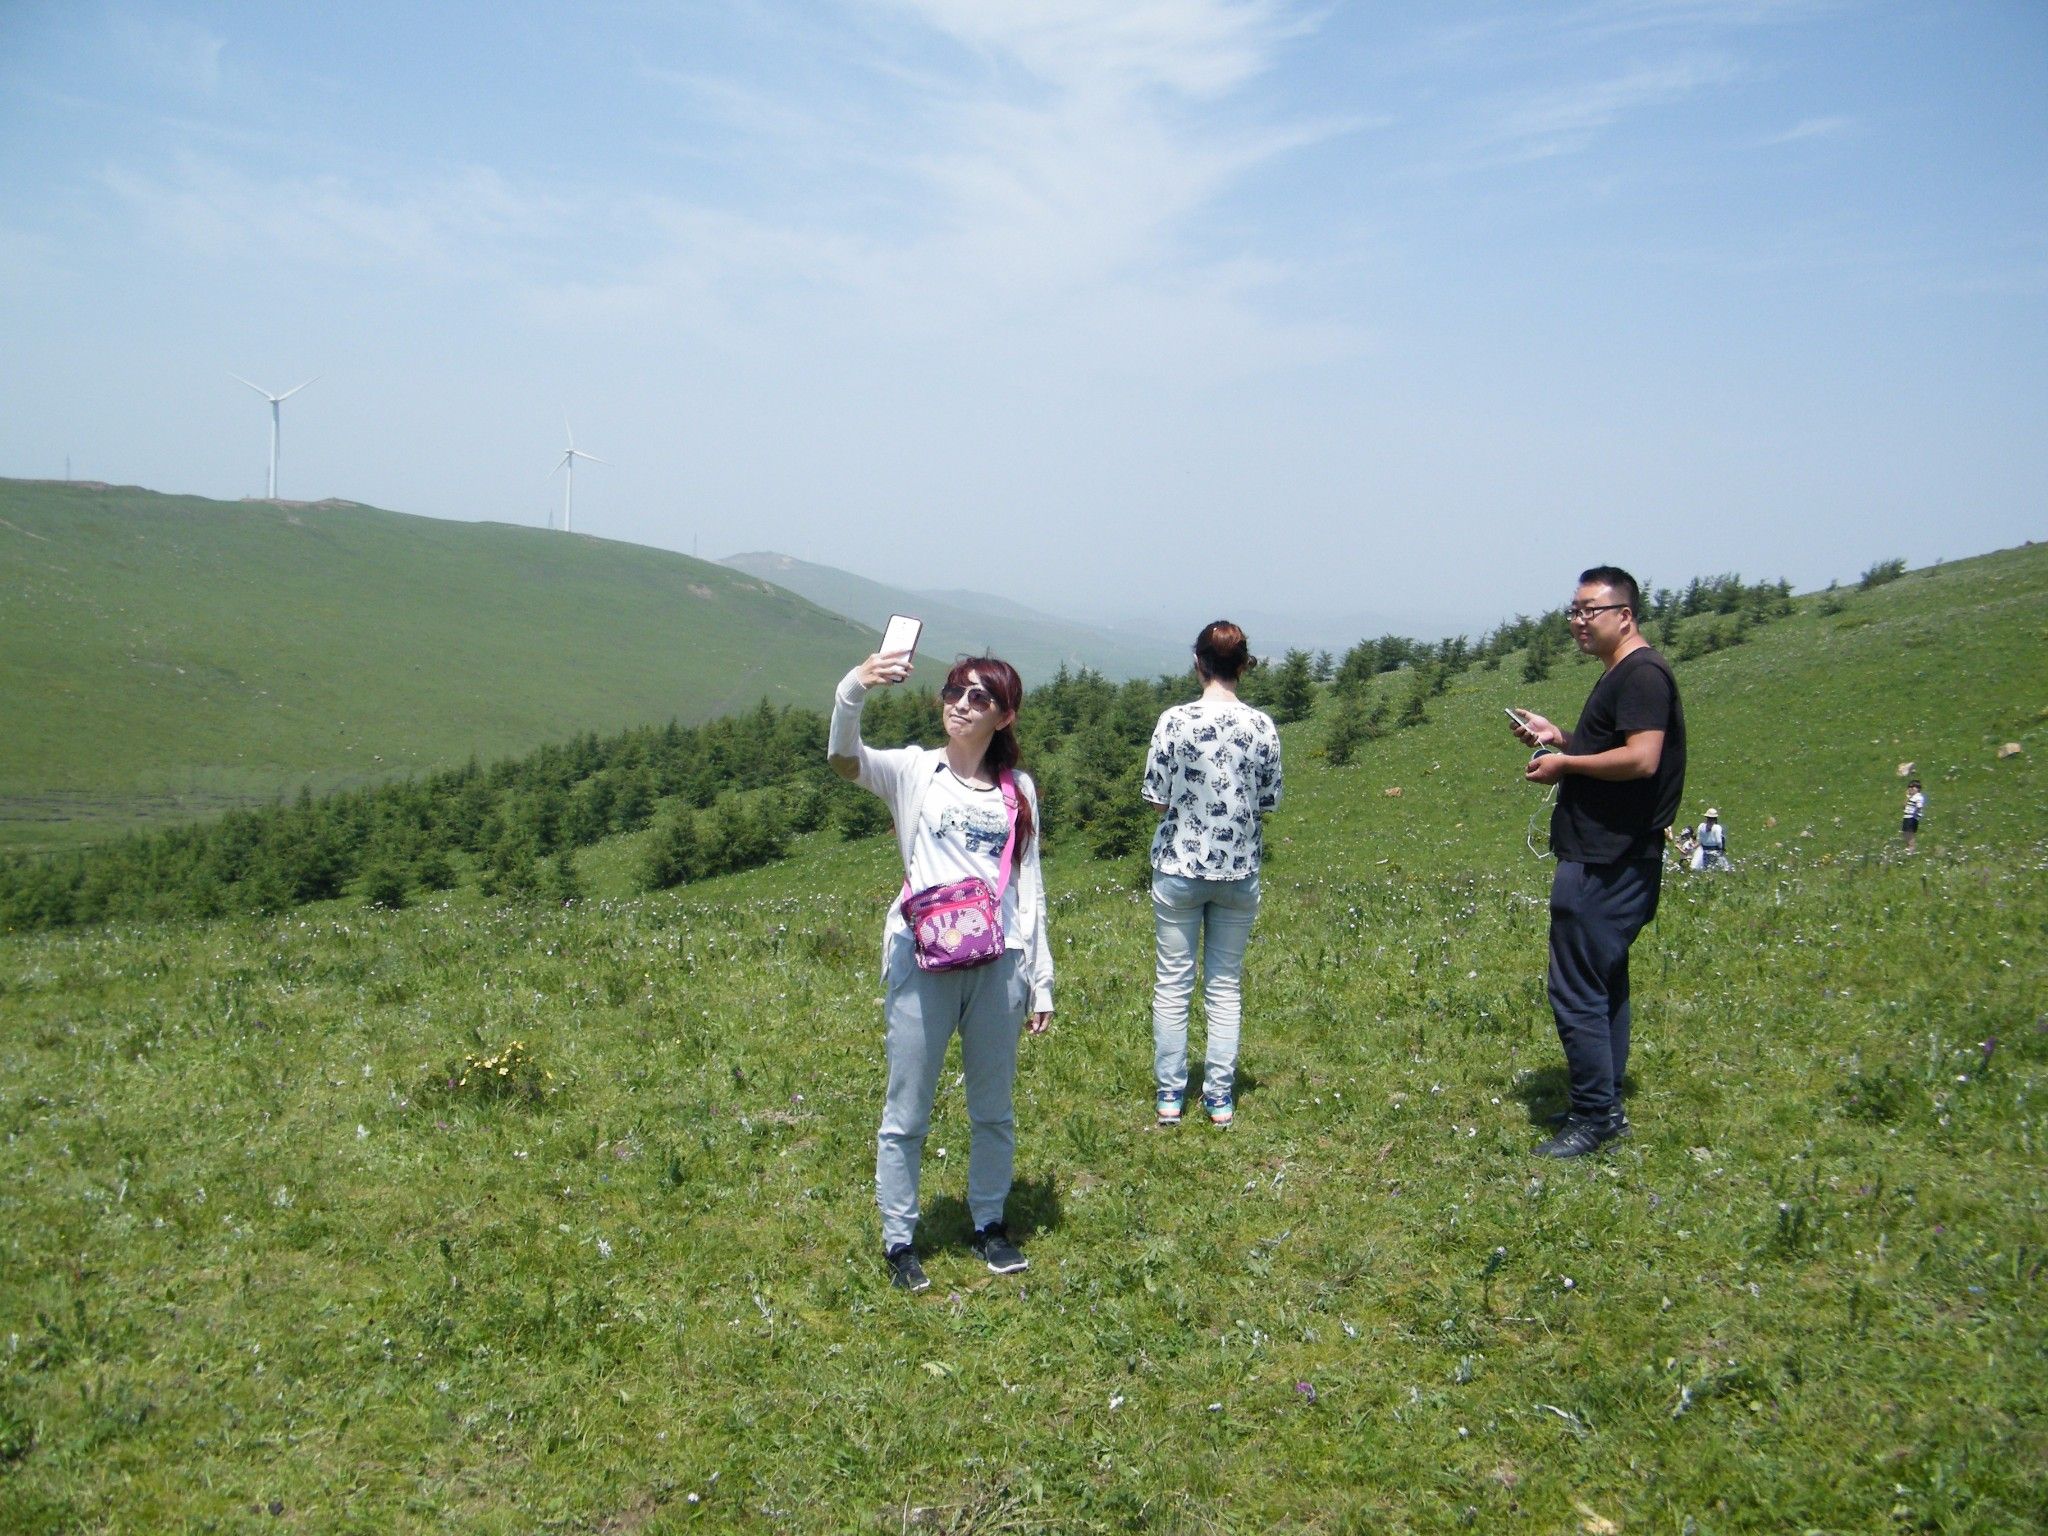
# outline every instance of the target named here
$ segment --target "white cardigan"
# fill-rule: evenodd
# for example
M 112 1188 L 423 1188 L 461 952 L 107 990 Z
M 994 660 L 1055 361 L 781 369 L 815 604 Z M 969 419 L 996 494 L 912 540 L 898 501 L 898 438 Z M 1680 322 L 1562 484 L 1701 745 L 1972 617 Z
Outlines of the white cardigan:
M 904 868 L 909 866 L 913 837 L 928 786 L 945 759 L 943 750 L 913 746 L 880 750 L 868 747 L 860 738 L 859 721 L 867 690 L 854 670 L 848 673 L 836 690 L 828 740 L 828 757 L 858 760 L 857 783 L 882 798 L 891 810 Z M 1031 804 L 1036 832 L 1012 871 L 1018 906 L 1015 931 L 1005 933 L 1006 948 L 1021 951 L 1022 971 L 1030 982 L 1033 1013 L 1053 1011 L 1053 972 L 1039 853 L 1043 829 L 1038 823 L 1036 790 L 1028 773 L 1015 774 L 1020 794 Z M 884 954 L 895 935 L 909 933 L 900 902 L 892 901 L 883 934 Z

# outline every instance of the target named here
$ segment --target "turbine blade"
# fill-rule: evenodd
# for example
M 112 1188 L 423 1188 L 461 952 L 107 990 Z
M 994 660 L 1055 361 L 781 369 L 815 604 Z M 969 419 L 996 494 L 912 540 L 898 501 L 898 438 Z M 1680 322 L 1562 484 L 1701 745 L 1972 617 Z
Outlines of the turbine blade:
M 274 398 L 280 401 L 289 398 L 312 383 L 317 381 L 320 376 L 315 376 L 294 388 Z
M 269 392 L 241 377 L 230 372 L 229 376 L 260 394 L 268 400 L 273 398 Z

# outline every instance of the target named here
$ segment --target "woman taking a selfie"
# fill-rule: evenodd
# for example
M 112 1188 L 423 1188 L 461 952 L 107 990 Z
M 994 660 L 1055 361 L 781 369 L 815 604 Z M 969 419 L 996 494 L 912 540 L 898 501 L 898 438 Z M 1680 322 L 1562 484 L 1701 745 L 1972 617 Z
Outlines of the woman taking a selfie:
M 1021 679 L 1009 664 L 986 656 L 955 663 L 940 694 L 945 746 L 872 749 L 860 739 L 860 712 L 869 689 L 901 683 L 913 668 L 908 653 L 876 653 L 853 668 L 836 690 L 827 757 L 835 772 L 880 796 L 892 811 L 906 882 L 885 923 L 883 964 L 888 1083 L 877 1143 L 876 1182 L 884 1251 L 894 1286 L 915 1292 L 929 1285 L 914 1248 L 921 1157 L 948 1038 L 959 1032 L 971 1131 L 967 1194 L 976 1252 L 996 1274 L 1027 1267 L 1004 1225 L 1014 1161 L 1013 1087 L 1021 1028 L 1044 1033 L 1052 1017 L 1052 969 L 1040 868 L 1036 791 L 1030 777 L 1015 770 L 1019 751 L 1013 727 L 1022 694 Z
M 1238 680 L 1253 663 L 1242 629 L 1220 619 L 1204 628 L 1194 644 L 1195 668 L 1203 689 L 1200 699 L 1164 711 L 1153 732 L 1141 794 L 1161 816 L 1151 850 L 1156 947 L 1156 974 L 1153 1010 L 1156 1118 L 1162 1127 L 1179 1124 L 1188 1084 L 1187 1031 L 1197 947 L 1202 949 L 1207 1042 L 1203 1105 L 1213 1125 L 1232 1123 L 1240 1029 L 1242 962 L 1260 900 L 1261 818 L 1279 806 L 1282 790 L 1281 746 L 1271 718 L 1237 699 Z

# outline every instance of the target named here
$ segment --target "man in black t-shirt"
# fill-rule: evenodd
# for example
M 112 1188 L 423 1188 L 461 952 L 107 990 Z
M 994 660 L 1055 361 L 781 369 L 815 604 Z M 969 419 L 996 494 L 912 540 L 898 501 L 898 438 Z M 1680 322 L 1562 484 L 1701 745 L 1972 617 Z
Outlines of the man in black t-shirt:
M 1548 992 L 1568 1065 L 1571 1106 L 1559 1131 L 1535 1149 L 1537 1156 L 1572 1157 L 1588 1153 L 1629 1130 L 1619 1097 L 1630 1038 L 1629 949 L 1636 935 L 1655 916 L 1661 886 L 1663 831 L 1672 824 L 1682 796 L 1686 756 L 1685 719 L 1672 669 L 1637 630 L 1641 593 L 1633 577 L 1615 566 L 1598 566 L 1583 573 L 1567 614 L 1577 645 L 1603 665 L 1575 729 L 1568 734 L 1543 717 L 1523 712 L 1513 729 L 1522 740 L 1540 750 L 1525 770 L 1529 782 L 1560 787 L 1549 834 L 1557 865 L 1551 892 Z

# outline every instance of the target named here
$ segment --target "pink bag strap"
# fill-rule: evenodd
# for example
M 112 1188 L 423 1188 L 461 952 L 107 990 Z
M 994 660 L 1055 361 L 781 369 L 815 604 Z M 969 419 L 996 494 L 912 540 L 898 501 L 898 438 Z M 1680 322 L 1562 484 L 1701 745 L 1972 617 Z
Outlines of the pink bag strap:
M 1000 859 L 995 894 L 999 902 L 1004 893 L 1010 876 L 1016 839 L 1016 829 L 1019 812 L 1018 792 L 1012 771 L 1006 768 L 999 772 L 998 784 L 1004 800 L 1008 833 Z M 906 876 L 900 901 L 913 894 L 906 869 Z
M 1008 833 L 999 863 L 999 871 L 995 894 L 999 902 L 1004 893 L 1010 876 L 1016 839 L 1016 831 L 1019 814 L 1018 792 L 1012 772 L 1007 768 L 1000 771 L 998 782 L 1004 800 Z

